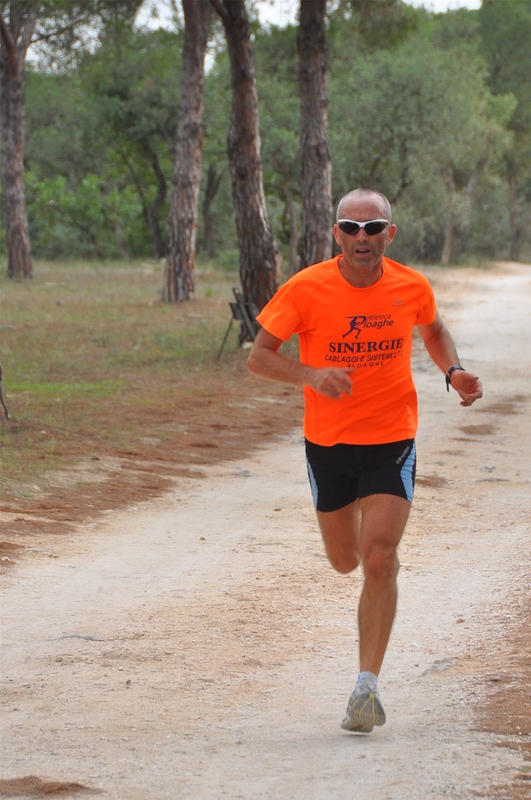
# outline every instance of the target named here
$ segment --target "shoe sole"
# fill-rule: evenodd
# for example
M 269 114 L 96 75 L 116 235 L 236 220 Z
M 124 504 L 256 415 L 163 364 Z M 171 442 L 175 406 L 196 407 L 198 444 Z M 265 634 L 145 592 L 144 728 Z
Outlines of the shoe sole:
M 361 702 L 348 708 L 347 713 L 341 724 L 342 729 L 352 732 L 357 732 L 370 733 L 375 725 L 380 726 L 384 725 L 386 720 L 385 713 L 377 697 L 371 692 L 366 698 L 360 698 Z

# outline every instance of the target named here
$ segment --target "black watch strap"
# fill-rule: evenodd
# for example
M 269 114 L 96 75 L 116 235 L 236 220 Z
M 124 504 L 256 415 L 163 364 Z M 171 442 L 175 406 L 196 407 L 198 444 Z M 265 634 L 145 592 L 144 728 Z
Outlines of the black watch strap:
M 448 393 L 451 385 L 451 376 L 453 372 L 457 370 L 466 371 L 465 368 L 460 365 L 452 365 L 448 370 L 445 377 L 445 378 L 447 390 Z

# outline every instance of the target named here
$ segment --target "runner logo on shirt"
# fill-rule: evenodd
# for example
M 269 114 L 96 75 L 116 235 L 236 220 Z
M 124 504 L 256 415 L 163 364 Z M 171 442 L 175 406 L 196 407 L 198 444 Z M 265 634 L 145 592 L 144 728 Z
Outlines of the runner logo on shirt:
M 349 330 L 341 336 L 343 339 L 352 333 L 355 333 L 355 338 L 358 338 L 366 321 L 366 316 L 358 315 L 350 316 L 345 318 L 351 320 Z
M 367 316 L 361 315 L 348 316 L 345 318 L 350 320 L 349 330 L 342 334 L 342 338 L 344 339 L 351 334 L 354 334 L 357 340 L 363 328 L 373 328 L 380 329 L 384 327 L 393 327 L 394 321 L 389 314 Z

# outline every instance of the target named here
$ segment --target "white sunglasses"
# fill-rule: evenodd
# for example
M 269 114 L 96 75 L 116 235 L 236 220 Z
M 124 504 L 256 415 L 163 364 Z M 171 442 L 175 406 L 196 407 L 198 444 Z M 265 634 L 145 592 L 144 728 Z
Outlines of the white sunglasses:
M 368 236 L 373 236 L 382 232 L 386 226 L 390 224 L 389 220 L 383 219 L 377 219 L 364 222 L 360 222 L 346 219 L 341 219 L 337 221 L 338 228 L 344 233 L 348 235 L 357 235 L 361 229 L 364 229 Z

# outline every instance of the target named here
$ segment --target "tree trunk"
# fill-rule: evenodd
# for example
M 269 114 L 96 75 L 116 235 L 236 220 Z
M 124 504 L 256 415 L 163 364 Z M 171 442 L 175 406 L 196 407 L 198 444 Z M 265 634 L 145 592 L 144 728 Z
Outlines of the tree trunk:
M 152 249 L 154 258 L 158 258 L 157 252 L 153 245 L 152 219 L 150 215 L 150 209 L 147 202 L 146 196 L 139 177 L 131 161 L 124 151 L 119 148 L 116 149 L 122 159 L 132 178 L 140 203 L 143 219 L 150 232 L 152 243 Z
M 289 253 L 288 272 L 289 277 L 295 274 L 299 269 L 298 242 L 299 233 L 298 228 L 298 220 L 297 207 L 290 189 L 286 184 L 283 188 L 290 221 Z
M 192 299 L 195 291 L 194 270 L 199 191 L 204 133 L 203 114 L 204 60 L 210 25 L 211 8 L 208 0 L 183 0 L 185 27 L 180 103 L 169 222 L 169 237 L 163 293 L 163 299 L 167 302 L 179 302 Z
M 446 214 L 446 218 L 444 242 L 443 249 L 440 262 L 442 266 L 447 266 L 451 263 L 453 240 L 454 210 L 453 206 L 454 202 L 455 186 L 451 169 L 447 178 L 448 190 L 448 198 Z
M 482 176 L 489 159 L 490 142 L 488 140 L 486 149 L 483 155 L 479 158 L 469 179 L 466 186 L 465 200 L 456 230 L 454 230 L 453 244 L 454 250 L 457 245 L 460 252 L 466 252 L 469 238 L 469 234 L 477 189 Z
M 4 416 L 6 420 L 10 420 L 10 416 L 8 408 L 4 389 L 3 378 L 3 372 L 1 362 L 0 364 L 0 403 L 2 407 Z
M 166 179 L 163 172 L 157 155 L 149 143 L 145 143 L 144 150 L 152 166 L 157 182 L 158 189 L 156 197 L 150 207 L 146 210 L 147 216 L 147 220 L 151 233 L 154 259 L 160 259 L 165 257 L 165 250 L 160 225 L 160 212 L 166 196 Z
M 453 210 L 451 202 L 447 209 L 446 218 L 444 244 L 440 262 L 442 266 L 449 266 L 451 262 L 453 239 Z
M 202 211 L 204 232 L 203 241 L 203 248 L 208 258 L 212 259 L 216 256 L 214 241 L 214 231 L 212 209 L 212 203 L 218 190 L 223 174 L 224 170 L 218 173 L 213 165 L 209 165 L 207 171 L 205 192 Z
M 130 255 L 127 249 L 125 242 L 124 230 L 120 222 L 117 221 L 115 225 L 116 246 L 121 259 L 125 261 L 130 261 Z
M 212 4 L 222 19 L 226 34 L 231 68 L 232 103 L 228 150 L 236 224 L 240 256 L 240 278 L 245 301 L 254 303 L 260 311 L 273 295 L 278 287 L 278 272 L 280 260 L 268 218 L 263 187 L 261 161 L 261 146 L 258 121 L 257 89 L 250 28 L 244 0 L 211 0 Z
M 2 46 L 0 50 L 0 99 L 2 162 L 1 178 L 2 182 L 7 260 L 7 275 L 11 278 L 30 278 L 33 271 L 24 182 L 25 112 L 25 83 L 24 66 L 26 53 L 30 42 L 38 10 L 38 4 L 33 5 L 29 11 L 18 3 L 11 2 L 9 27 L 0 11 L 0 37 Z
M 466 237 L 470 226 L 477 188 L 488 161 L 489 157 L 489 148 L 487 148 L 485 154 L 479 159 L 467 184 L 466 191 L 466 199 L 463 217 L 463 232 Z
M 511 261 L 520 261 L 520 252 L 522 233 L 521 229 L 519 225 L 518 212 L 517 179 L 513 172 L 509 171 L 508 179 L 509 189 L 509 207 L 510 217 L 511 239 L 510 252 L 509 257 Z
M 331 186 L 331 161 L 327 135 L 328 117 L 328 101 L 327 97 L 328 75 L 325 23 L 326 0 L 300 0 L 300 19 L 297 39 L 299 56 L 300 104 L 301 111 L 300 128 L 302 219 L 302 238 L 300 268 L 328 259 L 332 253 L 332 209 Z

